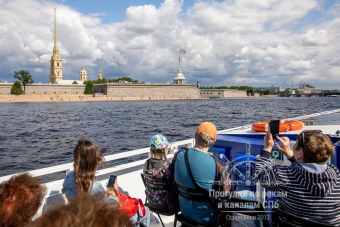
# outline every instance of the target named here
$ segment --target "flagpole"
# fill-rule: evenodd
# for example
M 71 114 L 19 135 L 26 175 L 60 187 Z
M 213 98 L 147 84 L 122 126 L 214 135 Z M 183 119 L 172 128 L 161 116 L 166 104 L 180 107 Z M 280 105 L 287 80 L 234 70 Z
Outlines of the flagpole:
M 181 57 L 180 46 L 179 48 L 179 68 L 180 70 L 180 65 Z

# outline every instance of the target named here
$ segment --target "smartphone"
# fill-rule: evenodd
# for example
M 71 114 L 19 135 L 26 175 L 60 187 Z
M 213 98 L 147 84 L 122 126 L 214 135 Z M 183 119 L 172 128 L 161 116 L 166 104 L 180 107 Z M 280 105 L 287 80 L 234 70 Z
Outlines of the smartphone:
M 271 120 L 269 123 L 269 131 L 272 135 L 273 136 L 273 140 L 276 140 L 279 135 L 280 124 L 280 120 Z
M 113 189 L 117 176 L 115 175 L 110 175 L 110 177 L 107 184 L 107 189 Z

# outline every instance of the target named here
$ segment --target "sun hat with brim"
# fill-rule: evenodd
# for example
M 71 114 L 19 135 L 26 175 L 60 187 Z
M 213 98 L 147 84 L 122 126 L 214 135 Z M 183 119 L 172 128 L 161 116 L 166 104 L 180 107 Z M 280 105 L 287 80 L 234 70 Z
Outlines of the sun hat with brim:
M 150 147 L 150 149 L 155 150 L 162 149 L 169 145 L 170 144 L 166 137 L 160 134 L 156 134 L 158 135 L 154 135 L 151 139 L 149 143 Z

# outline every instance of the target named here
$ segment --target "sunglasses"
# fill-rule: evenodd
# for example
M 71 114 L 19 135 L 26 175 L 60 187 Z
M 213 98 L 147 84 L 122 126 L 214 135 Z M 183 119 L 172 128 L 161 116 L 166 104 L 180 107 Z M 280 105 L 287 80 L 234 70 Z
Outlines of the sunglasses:
M 302 131 L 300 135 L 302 136 L 303 151 L 305 151 L 305 133 L 308 132 L 322 133 L 322 131 L 320 130 L 305 130 L 303 131 Z

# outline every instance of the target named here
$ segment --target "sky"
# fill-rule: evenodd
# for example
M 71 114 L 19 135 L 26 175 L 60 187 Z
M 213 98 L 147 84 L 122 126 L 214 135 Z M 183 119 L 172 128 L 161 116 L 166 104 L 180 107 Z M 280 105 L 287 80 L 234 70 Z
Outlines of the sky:
M 97 79 L 100 69 L 105 79 L 127 76 L 140 81 L 160 83 L 172 82 L 178 70 L 179 47 L 187 51 L 182 55 L 181 68 L 188 83 L 200 82 L 201 86 L 238 86 L 247 85 L 256 87 L 279 86 L 285 88 L 296 87 L 303 81 L 324 89 L 340 89 L 340 0 L 305 0 L 301 1 L 291 0 L 202 0 L 198 1 L 178 0 L 129 0 L 119 1 L 99 0 L 95 1 L 85 0 L 0 0 L 0 81 L 14 82 L 14 71 L 27 70 L 32 74 L 35 82 L 48 83 L 54 36 L 54 7 L 57 7 L 57 24 L 59 53 L 63 61 L 63 79 L 77 80 L 83 63 L 90 79 Z

